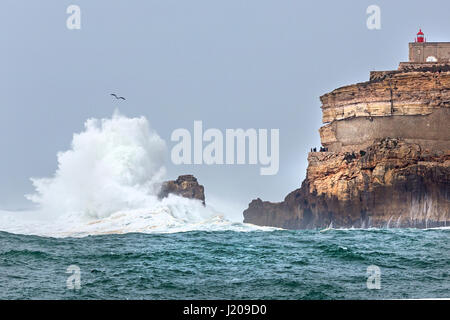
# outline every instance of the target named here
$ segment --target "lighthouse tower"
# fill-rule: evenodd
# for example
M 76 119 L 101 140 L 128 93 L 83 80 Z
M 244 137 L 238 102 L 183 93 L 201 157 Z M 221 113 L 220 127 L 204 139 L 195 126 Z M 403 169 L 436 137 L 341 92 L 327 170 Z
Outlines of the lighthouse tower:
M 424 34 L 421 29 L 420 29 L 418 33 L 417 34 L 416 40 L 414 41 L 421 43 L 425 42 Z
M 428 42 L 423 33 L 421 29 L 420 29 L 415 39 L 415 42 L 409 43 L 409 63 L 450 63 L 450 42 Z

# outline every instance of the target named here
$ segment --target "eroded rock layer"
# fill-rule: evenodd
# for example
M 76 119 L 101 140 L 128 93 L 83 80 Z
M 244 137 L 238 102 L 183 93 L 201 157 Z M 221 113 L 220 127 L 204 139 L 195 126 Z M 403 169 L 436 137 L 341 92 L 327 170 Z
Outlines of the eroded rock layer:
M 374 140 L 384 137 L 400 137 L 414 141 L 425 147 L 431 147 L 438 150 L 450 148 L 449 136 L 450 130 L 448 123 L 450 112 L 450 71 L 444 68 L 429 68 L 421 68 L 422 71 L 407 71 L 373 72 L 371 76 L 371 81 L 343 87 L 321 96 L 324 126 L 319 130 L 322 144 L 331 151 L 339 151 L 343 148 L 347 151 L 356 151 L 371 144 Z

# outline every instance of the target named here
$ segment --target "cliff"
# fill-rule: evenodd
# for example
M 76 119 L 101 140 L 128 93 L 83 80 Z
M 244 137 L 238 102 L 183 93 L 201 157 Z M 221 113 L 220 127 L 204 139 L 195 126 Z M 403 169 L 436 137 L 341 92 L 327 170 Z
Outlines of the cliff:
M 368 146 L 376 139 L 387 137 L 401 137 L 408 141 L 418 143 L 423 147 L 438 150 L 450 149 L 449 129 L 450 105 L 450 70 L 430 68 L 418 69 L 423 71 L 409 70 L 401 70 L 390 72 L 371 72 L 371 81 L 340 88 L 326 94 L 321 97 L 324 126 L 319 130 L 322 144 L 330 151 L 357 151 Z
M 290 229 L 319 228 L 328 226 L 332 223 L 334 227 L 416 227 L 423 228 L 450 225 L 450 69 L 448 65 L 411 64 L 401 65 L 397 71 L 371 72 L 370 81 L 343 87 L 321 96 L 324 126 L 319 130 L 322 144 L 326 152 L 309 152 L 307 175 L 300 188 L 292 192 L 280 203 L 265 202 L 260 199 L 253 200 L 244 212 L 244 222 L 267 226 L 273 226 Z
M 182 175 L 175 180 L 167 181 L 162 184 L 158 197 L 161 198 L 167 197 L 169 194 L 173 194 L 188 198 L 200 200 L 205 205 L 204 187 L 198 183 L 197 179 L 192 175 Z

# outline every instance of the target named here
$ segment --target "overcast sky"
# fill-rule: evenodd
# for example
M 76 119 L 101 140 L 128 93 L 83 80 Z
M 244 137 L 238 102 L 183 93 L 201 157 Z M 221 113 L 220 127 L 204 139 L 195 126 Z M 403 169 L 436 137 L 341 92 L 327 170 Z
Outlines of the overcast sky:
M 171 132 L 178 128 L 193 129 L 193 120 L 202 120 L 204 129 L 251 128 L 280 128 L 280 170 L 275 176 L 259 176 L 259 166 L 176 166 L 168 162 L 168 178 L 175 178 L 180 174 L 193 173 L 206 188 L 206 201 L 228 206 L 237 217 L 254 197 L 280 202 L 289 192 L 299 187 L 306 174 L 308 149 L 320 143 L 318 130 L 321 125 L 320 95 L 344 85 L 368 80 L 370 70 L 389 70 L 397 68 L 399 62 L 408 60 L 408 44 L 421 27 L 429 41 L 450 41 L 450 1 L 403 1 L 197 0 L 116 0 L 44 0 L 40 1 L 2 0 L 0 6 L 0 209 L 23 208 L 28 205 L 23 195 L 34 191 L 28 178 L 52 175 L 56 168 L 56 153 L 69 148 L 73 133 L 81 131 L 85 120 L 91 117 L 110 117 L 118 104 L 108 95 L 111 91 L 127 97 L 127 101 L 119 105 L 120 112 L 130 117 L 144 115 L 170 148 L 175 144 L 170 141 Z M 68 30 L 66 26 L 66 9 L 71 3 L 81 7 L 81 30 Z M 381 30 L 368 30 L 366 26 L 366 9 L 371 3 L 381 7 Z

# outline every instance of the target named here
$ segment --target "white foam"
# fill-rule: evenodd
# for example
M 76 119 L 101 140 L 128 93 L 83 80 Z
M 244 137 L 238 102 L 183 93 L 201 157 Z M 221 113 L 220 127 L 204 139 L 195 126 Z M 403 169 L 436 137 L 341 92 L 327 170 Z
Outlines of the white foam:
M 164 162 L 167 151 L 165 142 L 150 127 L 146 118 L 128 118 L 116 112 L 110 119 L 90 119 L 86 121 L 84 131 L 74 135 L 70 149 L 57 154 L 58 166 L 53 177 L 32 179 L 36 192 L 26 197 L 37 205 L 39 209 L 22 212 L 0 212 L 0 230 L 15 233 L 60 237 L 115 233 L 142 232 L 148 233 L 155 232 L 180 232 L 194 230 L 206 230 L 210 231 L 225 230 L 245 231 L 256 230 L 273 230 L 273 228 L 263 228 L 247 224 L 231 222 L 210 206 L 203 206 L 201 202 L 172 195 L 160 201 L 156 196 L 166 171 Z
M 165 233 L 184 232 L 197 230 L 208 231 L 223 231 L 227 230 L 243 232 L 260 230 L 265 231 L 275 230 L 277 228 L 263 227 L 230 221 L 212 207 L 205 206 L 199 201 L 171 195 L 156 204 L 151 209 L 146 207 L 129 210 L 120 210 L 102 218 L 94 218 L 83 215 L 82 212 L 72 212 L 64 213 L 52 220 L 44 216 L 40 210 L 24 212 L 0 212 L 0 230 L 12 233 L 55 237 L 79 237 L 91 235 L 135 233 Z

